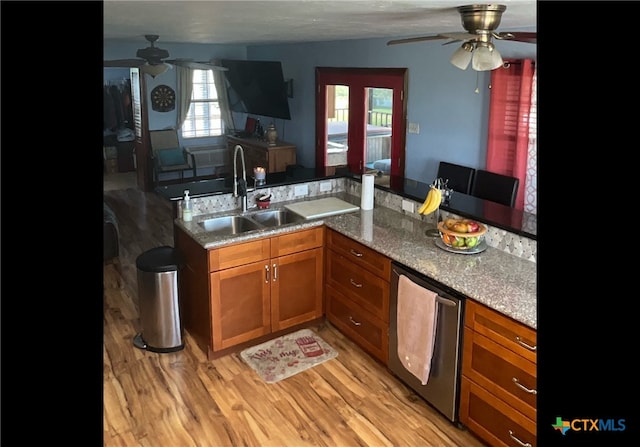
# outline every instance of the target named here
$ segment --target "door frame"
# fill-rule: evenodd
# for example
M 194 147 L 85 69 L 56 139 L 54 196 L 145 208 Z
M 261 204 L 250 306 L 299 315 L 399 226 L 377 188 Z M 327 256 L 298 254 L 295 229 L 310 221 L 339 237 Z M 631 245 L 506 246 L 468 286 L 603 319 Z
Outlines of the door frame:
M 393 89 L 392 117 L 391 160 L 390 173 L 392 177 L 404 177 L 405 163 L 406 125 L 407 106 L 406 101 L 406 92 L 408 83 L 407 68 L 354 68 L 316 67 L 316 168 L 326 170 L 327 154 L 327 101 L 326 97 L 327 85 L 348 85 L 350 90 L 349 101 L 349 110 L 354 112 L 354 116 L 365 116 L 364 101 L 358 101 L 360 91 L 368 87 Z M 361 148 L 361 150 L 349 150 L 347 154 L 349 170 L 356 173 L 361 173 L 365 172 L 364 159 L 364 150 L 366 139 L 366 122 L 358 124 L 357 120 L 349 120 L 348 135 L 348 148 Z

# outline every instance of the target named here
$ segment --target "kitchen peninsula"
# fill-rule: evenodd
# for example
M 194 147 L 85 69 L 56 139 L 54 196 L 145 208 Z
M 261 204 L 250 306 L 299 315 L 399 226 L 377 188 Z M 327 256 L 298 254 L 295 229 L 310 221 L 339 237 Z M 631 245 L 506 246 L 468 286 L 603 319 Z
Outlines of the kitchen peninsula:
M 203 215 L 199 216 L 195 210 L 193 222 L 184 222 L 180 219 L 175 219 L 175 225 L 186 233 L 204 249 L 216 248 L 237 242 L 246 241 L 324 225 L 365 244 L 375 250 L 455 290 L 532 328 L 536 329 L 536 282 L 535 237 L 522 237 L 515 232 L 511 236 L 519 240 L 510 245 L 521 245 L 522 256 L 515 256 L 504 249 L 489 247 L 485 252 L 474 255 L 453 254 L 442 250 L 435 245 L 433 238 L 425 235 L 425 230 L 433 225 L 425 216 L 410 215 L 401 210 L 401 197 L 376 189 L 376 205 L 371 215 L 371 227 L 365 229 L 362 220 L 362 211 L 318 219 L 313 219 L 300 223 L 250 232 L 223 238 L 211 235 L 197 221 L 220 214 L 229 214 L 238 208 L 236 201 L 229 193 L 217 199 L 215 208 L 202 207 Z M 360 182 L 350 177 L 336 177 L 331 180 L 336 184 L 344 183 L 344 187 L 335 190 L 330 194 L 358 205 Z M 484 222 L 489 224 L 488 238 L 495 234 L 498 239 L 504 231 L 493 229 L 491 222 Z M 289 179 L 283 183 L 291 185 L 305 181 Z M 288 204 L 292 200 L 272 203 L 272 207 Z M 449 211 L 443 206 L 441 210 L 445 218 Z M 194 199 L 194 209 L 198 209 L 198 201 Z M 310 199 L 306 197 L 292 201 Z M 272 186 L 272 191 L 278 188 Z

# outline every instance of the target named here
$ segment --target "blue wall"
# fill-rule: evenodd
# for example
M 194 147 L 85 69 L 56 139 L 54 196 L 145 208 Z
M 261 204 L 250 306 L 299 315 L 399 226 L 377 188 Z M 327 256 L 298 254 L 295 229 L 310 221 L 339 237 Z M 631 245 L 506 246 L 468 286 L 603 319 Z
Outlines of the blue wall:
M 458 44 L 444 45 L 439 41 L 409 43 L 401 45 L 387 46 L 388 38 L 293 44 L 244 46 L 232 45 L 194 45 L 172 44 L 160 45 L 176 58 L 192 58 L 198 60 L 217 58 L 265 60 L 278 60 L 282 62 L 284 79 L 293 79 L 293 96 L 289 102 L 292 117 L 291 121 L 261 117 L 261 122 L 276 124 L 280 138 L 295 144 L 298 149 L 298 163 L 311 168 L 315 163 L 315 68 L 320 66 L 329 67 L 385 67 L 408 68 L 407 116 L 408 122 L 420 124 L 420 134 L 407 134 L 405 177 L 430 183 L 436 175 L 438 161 L 443 160 L 477 168 L 485 168 L 490 72 L 476 72 L 470 69 L 460 70 L 449 63 L 449 57 L 457 48 Z M 504 58 L 536 58 L 536 45 L 521 43 L 498 41 L 494 43 Z M 139 42 L 125 44 L 104 41 L 104 59 L 128 58 L 144 45 Z M 150 130 L 172 126 L 176 114 L 150 112 Z M 147 76 L 149 91 L 158 84 L 175 85 L 175 75 L 170 71 L 153 79 Z M 236 114 L 236 127 L 243 128 L 245 119 L 244 114 Z M 477 82 L 479 93 L 474 93 Z

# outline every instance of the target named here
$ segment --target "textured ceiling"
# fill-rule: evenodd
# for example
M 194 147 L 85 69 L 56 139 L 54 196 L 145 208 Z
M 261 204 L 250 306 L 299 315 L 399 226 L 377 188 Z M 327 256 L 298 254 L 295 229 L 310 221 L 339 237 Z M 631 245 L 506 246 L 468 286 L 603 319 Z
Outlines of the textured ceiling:
M 158 43 L 255 44 L 320 41 L 386 37 L 392 38 L 430 35 L 445 32 L 464 32 L 459 14 L 456 7 L 470 3 L 463 1 L 442 0 L 436 1 L 370 1 L 354 0 L 332 1 L 304 0 L 223 1 L 211 0 L 183 1 L 158 1 L 136 0 L 122 1 L 104 0 L 104 38 L 146 42 L 144 34 L 156 34 L 160 36 Z M 506 5 L 498 31 L 536 30 L 536 0 L 504 0 L 499 3 Z

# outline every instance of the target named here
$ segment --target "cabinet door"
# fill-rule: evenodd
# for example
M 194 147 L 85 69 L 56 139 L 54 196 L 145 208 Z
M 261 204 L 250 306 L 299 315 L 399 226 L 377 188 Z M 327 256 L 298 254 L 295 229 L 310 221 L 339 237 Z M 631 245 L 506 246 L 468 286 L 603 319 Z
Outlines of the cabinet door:
M 521 412 L 531 420 L 536 421 L 537 377 L 537 372 L 535 364 L 494 342 L 490 339 L 465 327 L 464 331 L 463 374 L 477 384 L 488 390 L 495 396 Z
M 218 351 L 262 336 L 271 332 L 270 295 L 270 284 L 269 263 L 262 261 L 210 273 L 211 293 L 211 311 L 213 342 L 213 351 Z
M 465 325 L 472 329 L 477 333 L 489 338 L 497 343 L 534 363 L 537 363 L 537 335 L 535 330 L 511 319 L 491 309 L 472 300 L 467 301 L 465 313 Z
M 270 148 L 267 155 L 268 161 L 268 172 L 282 172 L 286 171 L 287 165 L 296 165 L 296 149 L 292 146 L 286 146 L 288 147 Z
M 494 447 L 519 447 L 526 446 L 537 447 L 535 422 L 529 419 L 480 386 L 463 376 L 461 380 L 461 398 L 460 421 L 474 433 Z
M 326 313 L 327 319 L 352 340 L 366 351 L 386 365 L 388 364 L 388 349 L 389 327 L 390 326 L 328 285 L 325 289 L 326 303 L 327 304 Z
M 323 312 L 323 248 L 318 248 L 273 259 L 271 267 L 272 274 L 271 285 L 271 322 L 273 331 L 280 330 L 321 317 Z
M 387 324 L 389 320 L 389 301 L 390 287 L 389 282 L 386 281 L 367 270 L 359 267 L 343 256 L 327 249 L 326 276 L 326 280 L 327 284 L 333 287 L 341 293 L 355 302 Z
M 391 260 L 378 252 L 333 230 L 327 229 L 326 235 L 327 241 L 327 247 L 342 255 L 355 265 L 364 268 L 388 282 L 390 282 Z

